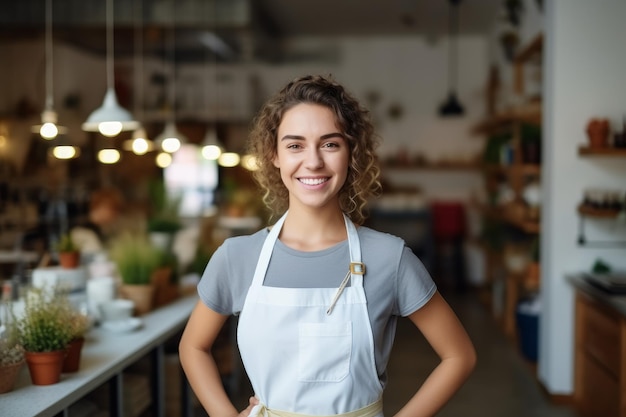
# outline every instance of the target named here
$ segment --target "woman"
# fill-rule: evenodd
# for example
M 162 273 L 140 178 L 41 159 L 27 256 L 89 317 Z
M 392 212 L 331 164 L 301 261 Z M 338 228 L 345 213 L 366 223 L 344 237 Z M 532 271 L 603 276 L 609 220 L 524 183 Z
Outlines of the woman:
M 442 360 L 397 416 L 432 416 L 449 400 L 469 375 L 475 363 L 474 347 L 459 321 L 438 291 L 421 263 L 399 238 L 360 226 L 367 199 L 380 190 L 379 171 L 376 161 L 374 131 L 367 112 L 340 84 L 321 76 L 308 76 L 292 81 L 262 107 L 250 137 L 251 150 L 260 167 L 254 174 L 264 193 L 264 201 L 274 213 L 282 215 L 271 229 L 264 229 L 252 235 L 228 239 L 213 255 L 198 286 L 200 299 L 189 320 L 180 343 L 181 362 L 194 391 L 210 417 L 311 415 L 382 416 L 382 394 L 386 380 L 386 370 L 398 316 L 406 316 L 417 326 Z M 256 395 L 244 411 L 237 411 L 224 391 L 210 347 L 230 314 L 239 314 L 238 342 L 244 366 Z

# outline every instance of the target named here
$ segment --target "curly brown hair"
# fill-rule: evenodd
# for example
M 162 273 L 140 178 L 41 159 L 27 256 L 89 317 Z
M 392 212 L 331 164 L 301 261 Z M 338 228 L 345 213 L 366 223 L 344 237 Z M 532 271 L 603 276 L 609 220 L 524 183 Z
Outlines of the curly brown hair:
M 339 84 L 331 78 L 318 75 L 309 75 L 294 79 L 264 104 L 256 117 L 249 137 L 248 146 L 250 154 L 255 157 L 258 169 L 252 174 L 263 191 L 263 201 L 275 216 L 288 210 L 289 193 L 282 181 L 279 169 L 274 166 L 273 161 L 277 152 L 277 136 L 279 126 L 286 111 L 301 103 L 322 105 L 333 111 L 336 123 L 347 140 L 350 153 L 350 160 L 346 181 L 339 193 L 340 208 L 357 224 L 362 224 L 365 219 L 365 207 L 369 198 L 380 194 L 381 189 L 379 164 L 375 152 L 378 142 L 368 110 L 361 106 L 358 101 Z

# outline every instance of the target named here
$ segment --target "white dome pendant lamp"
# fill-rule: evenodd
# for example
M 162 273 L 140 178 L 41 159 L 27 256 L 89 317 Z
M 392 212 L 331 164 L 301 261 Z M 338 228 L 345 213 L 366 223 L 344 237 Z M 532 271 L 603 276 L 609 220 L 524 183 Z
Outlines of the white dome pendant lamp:
M 139 117 L 139 121 L 143 120 L 143 110 L 142 106 L 143 92 L 143 22 L 142 18 L 143 14 L 142 0 L 135 0 L 135 4 L 134 13 L 135 17 L 134 40 L 134 69 L 136 93 L 134 95 L 134 104 L 135 112 Z M 144 155 L 153 150 L 154 146 L 152 141 L 148 137 L 146 130 L 140 122 L 138 127 L 133 131 L 132 138 L 124 142 L 124 149 L 131 151 L 137 155 Z
M 154 139 L 155 145 L 165 152 L 170 154 L 178 151 L 182 144 L 190 143 L 187 137 L 180 133 L 177 129 L 175 121 L 176 101 L 176 66 L 175 43 L 175 17 L 176 11 L 175 2 L 171 2 L 172 8 L 171 12 L 172 22 L 168 38 L 167 51 L 171 60 L 172 70 L 172 74 L 170 82 L 169 99 L 169 116 L 164 128 L 164 131 Z
M 139 127 L 139 123 L 134 119 L 130 112 L 120 106 L 117 99 L 114 87 L 114 64 L 113 9 L 113 0 L 107 0 L 106 9 L 106 45 L 107 43 L 106 63 L 107 89 L 102 106 L 93 111 L 88 118 L 82 125 L 83 130 L 91 132 L 99 132 L 103 135 L 109 137 L 117 136 L 122 131 L 126 131 L 133 130 Z
M 41 115 L 41 124 L 32 126 L 31 131 L 34 133 L 39 133 L 42 138 L 47 140 L 51 140 L 56 138 L 58 134 L 63 134 L 68 131 L 65 127 L 57 125 L 58 117 L 53 108 L 53 60 L 52 37 L 52 0 L 46 0 L 45 23 L 45 75 L 46 95 L 45 108 Z

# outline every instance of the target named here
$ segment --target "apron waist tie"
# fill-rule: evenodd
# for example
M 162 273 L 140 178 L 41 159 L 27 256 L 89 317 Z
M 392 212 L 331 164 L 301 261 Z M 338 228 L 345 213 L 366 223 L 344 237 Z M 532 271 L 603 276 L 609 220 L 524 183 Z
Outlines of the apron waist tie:
M 328 416 L 312 416 L 304 414 L 295 413 L 287 411 L 270 409 L 265 406 L 266 405 L 260 404 L 254 406 L 249 415 L 249 417 L 374 417 L 382 413 L 383 405 L 382 401 L 380 398 L 379 400 L 355 411 Z

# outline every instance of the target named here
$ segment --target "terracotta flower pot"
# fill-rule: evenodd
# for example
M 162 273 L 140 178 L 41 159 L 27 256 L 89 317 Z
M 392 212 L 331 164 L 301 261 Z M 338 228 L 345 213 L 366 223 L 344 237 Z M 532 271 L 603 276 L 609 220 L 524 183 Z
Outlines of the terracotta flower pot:
M 75 372 L 79 371 L 81 354 L 85 339 L 83 337 L 74 339 L 68 343 L 67 354 L 64 360 L 63 365 L 62 372 L 67 373 Z
M 69 269 L 73 269 L 78 267 L 80 262 L 80 252 L 77 251 L 73 252 L 59 252 L 59 263 L 62 268 Z
M 137 285 L 123 284 L 120 288 L 120 292 L 121 296 L 134 302 L 135 306 L 135 315 L 141 316 L 151 311 L 153 307 L 154 299 L 154 293 L 155 289 L 153 285 Z
M 44 352 L 25 352 L 25 356 L 33 385 L 51 385 L 59 382 L 63 366 L 63 362 L 66 355 L 66 350 L 56 350 L 58 351 Z
M 25 361 L 23 360 L 17 363 L 0 367 L 0 394 L 12 391 L 14 387 L 16 381 L 19 375 L 19 373 Z

